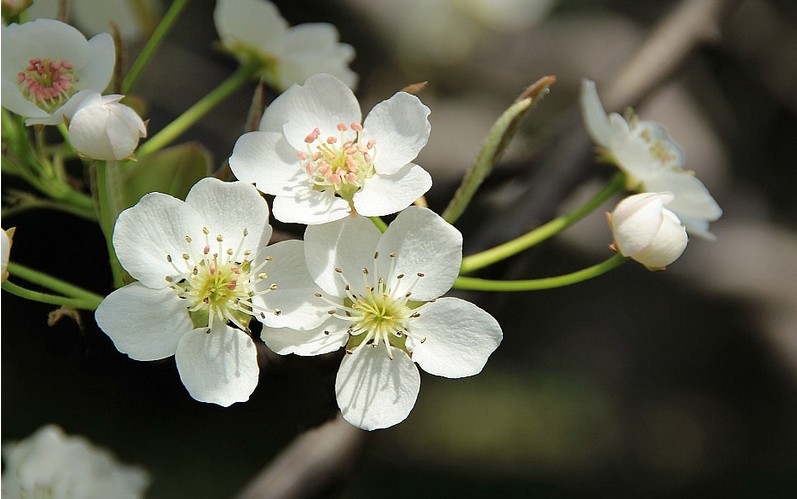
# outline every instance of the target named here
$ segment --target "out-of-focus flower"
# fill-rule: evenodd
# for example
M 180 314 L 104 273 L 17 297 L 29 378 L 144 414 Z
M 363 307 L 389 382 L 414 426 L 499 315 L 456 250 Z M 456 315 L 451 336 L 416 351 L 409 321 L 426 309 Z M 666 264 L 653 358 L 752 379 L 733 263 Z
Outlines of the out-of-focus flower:
M 279 252 L 277 245 L 265 249 L 273 229 L 268 223 L 268 208 L 266 202 L 252 185 L 240 182 L 229 183 L 206 177 L 193 186 L 184 201 L 159 193 L 147 194 L 133 207 L 121 213 L 115 225 L 113 243 L 120 262 L 127 272 L 138 281 L 118 289 L 105 298 L 96 311 L 96 322 L 112 340 L 119 351 L 136 360 L 157 360 L 174 355 L 181 379 L 191 395 L 197 400 L 225 406 L 247 400 L 257 385 L 259 372 L 255 345 L 248 333 L 248 325 L 253 316 L 264 321 L 273 315 L 262 297 L 274 286 L 264 282 L 269 277 L 265 272 Z
M 13 244 L 13 235 L 15 231 L 15 227 L 7 230 L 0 229 L 0 256 L 2 268 L 0 270 L 0 281 L 5 281 L 8 277 L 7 267 L 10 259 L 10 251 Z
M 68 2 L 70 21 L 84 33 L 91 35 L 112 31 L 112 22 L 119 30 L 121 37 L 125 40 L 135 40 L 143 38 L 153 30 L 159 21 L 162 8 L 161 3 L 156 0 L 81 0 Z M 27 19 L 36 19 L 41 18 L 54 19 L 58 17 L 59 4 L 62 0 L 36 0 L 26 12 Z
M 97 93 L 92 93 L 81 100 L 70 121 L 69 128 L 70 142 L 81 155 L 100 160 L 121 160 L 130 158 L 138 145 L 140 138 L 147 136 L 146 125 L 133 109 L 119 102 L 125 96 L 119 95 L 110 95 L 102 96 Z
M 303 86 L 295 85 L 276 99 L 267 109 L 260 124 L 260 131 L 249 132 L 238 139 L 229 162 L 233 173 L 241 180 L 255 183 L 261 191 L 276 196 L 273 207 L 275 217 L 284 222 L 319 224 L 341 219 L 353 213 L 369 216 L 381 216 L 398 212 L 423 195 L 432 185 L 431 177 L 423 168 L 411 162 L 427 142 L 431 128 L 427 118 L 431 111 L 416 97 L 402 91 L 375 106 L 362 124 L 359 103 L 351 90 L 335 77 L 324 74 L 312 76 Z
M 621 254 L 629 257 L 641 263 L 650 270 L 662 270 L 681 256 L 687 245 L 688 239 L 687 232 L 674 212 L 664 207 L 673 201 L 674 195 L 668 192 L 659 193 L 643 193 L 630 196 L 622 200 L 611 214 L 607 215 L 614 239 L 614 247 Z
M 134 499 L 143 497 L 150 480 L 148 473 L 141 468 L 120 463 L 109 451 L 94 445 L 83 437 L 66 435 L 58 426 L 49 425 L 39 429 L 31 436 L 19 442 L 3 445 L 3 456 L 5 466 L 2 477 L 2 498 L 7 499 L 49 498 L 56 499 Z
M 357 75 L 348 66 L 356 54 L 350 45 L 338 42 L 339 37 L 337 29 L 329 23 L 311 23 L 290 27 L 273 4 L 265 0 L 218 0 L 214 15 L 215 25 L 224 46 L 243 62 L 254 59 L 262 62 L 265 67 L 262 77 L 274 88 L 285 90 L 293 84 L 300 84 L 313 74 L 322 73 L 332 74 L 353 89 L 357 84 Z
M 628 121 L 616 113 L 606 114 L 598 95 L 594 82 L 585 79 L 582 84 L 581 103 L 584 120 L 588 131 L 597 145 L 601 147 L 604 158 L 615 164 L 626 173 L 628 189 L 644 192 L 673 192 L 674 198 L 667 208 L 675 213 L 691 234 L 711 239 L 715 238 L 709 231 L 709 222 L 716 221 L 723 212 L 702 182 L 690 171 L 683 168 L 683 153 L 676 143 L 671 139 L 662 125 L 648 121 L 640 121 L 634 116 Z
M 513 33 L 529 29 L 546 16 L 554 4 L 554 0 L 406 0 L 399 2 L 388 0 L 347 0 L 353 7 L 360 10 L 368 17 L 369 25 L 376 26 L 375 33 L 388 39 L 403 59 L 427 65 L 453 66 L 458 64 L 491 35 L 497 33 Z
M 326 224 L 309 226 L 305 233 L 304 250 L 307 270 L 317 286 L 311 297 L 303 276 L 296 276 L 302 292 L 290 289 L 290 283 L 280 287 L 273 295 L 284 293 L 284 320 L 295 323 L 291 329 L 264 328 L 262 338 L 271 349 L 280 354 L 316 355 L 333 351 L 345 346 L 346 352 L 336 378 L 337 401 L 344 418 L 353 425 L 368 430 L 388 427 L 403 421 L 414 406 L 420 388 L 420 377 L 415 362 L 428 373 L 451 378 L 477 375 L 502 339 L 501 327 L 491 315 L 469 302 L 456 298 L 438 298 L 450 289 L 458 274 L 461 261 L 462 239 L 460 232 L 429 209 L 410 207 L 400 213 L 383 235 L 367 218 L 356 216 Z
M 87 40 L 80 32 L 71 26 L 55 20 L 40 19 L 22 24 L 13 24 L 2 28 L 2 106 L 26 118 L 26 125 L 40 124 L 56 125 L 72 114 L 78 103 L 88 92 L 102 92 L 110 81 L 114 65 L 114 44 L 111 36 L 104 33 Z

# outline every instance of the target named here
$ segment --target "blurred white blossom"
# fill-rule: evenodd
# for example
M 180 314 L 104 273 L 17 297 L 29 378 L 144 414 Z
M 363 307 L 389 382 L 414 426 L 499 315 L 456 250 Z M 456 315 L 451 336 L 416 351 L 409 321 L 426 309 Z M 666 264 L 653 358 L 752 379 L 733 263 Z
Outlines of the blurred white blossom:
M 7 230 L 0 229 L 0 258 L 2 266 L 0 270 L 0 281 L 4 281 L 8 278 L 8 273 L 7 269 L 10 258 L 10 251 L 13 244 L 13 235 L 15 231 L 15 227 Z
M 70 141 L 77 151 L 82 155 L 90 158 L 102 160 L 121 160 L 130 158 L 138 145 L 140 138 L 147 136 L 146 125 L 133 109 L 119 102 L 125 96 L 119 95 L 110 95 L 102 96 L 97 93 L 92 93 L 81 100 L 69 123 L 69 133 Z
M 26 118 L 26 125 L 40 124 L 57 125 L 73 113 L 78 103 L 88 92 L 102 92 L 110 81 L 115 61 L 114 56 L 115 51 L 112 37 L 106 33 L 100 34 L 88 40 L 74 27 L 56 20 L 41 19 L 21 24 L 12 24 L 2 28 L 2 106 L 9 110 Z
M 157 24 L 162 8 L 161 3 L 156 0 L 77 0 L 68 2 L 70 20 L 84 33 L 90 36 L 100 33 L 112 31 L 112 23 L 117 27 L 122 38 L 126 40 L 137 40 L 149 34 Z M 36 19 L 40 18 L 57 19 L 59 6 L 63 0 L 35 0 L 25 13 L 28 19 Z
M 401 92 L 375 106 L 363 122 L 358 100 L 347 86 L 333 76 L 322 74 L 310 77 L 303 86 L 295 85 L 276 99 L 267 109 L 260 124 L 260 131 L 246 133 L 238 139 L 228 163 L 238 179 L 254 183 L 262 191 L 276 196 L 273 206 L 275 217 L 281 221 L 309 224 L 325 223 L 343 218 L 354 212 L 367 216 L 381 216 L 398 212 L 426 193 L 432 185 L 431 177 L 423 168 L 411 162 L 427 143 L 431 128 L 427 118 L 431 111 L 414 95 Z
M 357 75 L 348 66 L 355 56 L 355 50 L 348 44 L 340 43 L 337 29 L 329 23 L 309 23 L 290 27 L 274 5 L 266 0 L 218 0 L 214 14 L 215 25 L 224 47 L 243 61 L 258 59 L 268 66 L 262 76 L 271 86 L 283 91 L 293 84 L 300 84 L 315 73 L 331 73 L 352 89 L 357 85 Z
M 316 355 L 333 351 L 345 346 L 346 352 L 336 378 L 337 401 L 344 418 L 353 425 L 368 430 L 390 427 L 404 420 L 414 406 L 420 387 L 420 376 L 415 362 L 428 373 L 451 378 L 477 375 L 503 339 L 500 326 L 491 315 L 469 302 L 456 298 L 438 298 L 451 288 L 458 274 L 462 256 L 462 237 L 459 231 L 429 209 L 410 207 L 400 213 L 383 235 L 368 218 L 356 216 L 326 224 L 309 226 L 305 232 L 304 253 L 307 272 L 316 285 L 314 289 L 307 285 L 308 277 L 297 275 L 297 289 L 290 289 L 293 283 L 282 285 L 272 295 L 283 302 L 284 320 L 292 325 L 290 329 L 263 328 L 262 338 L 271 349 L 280 354 Z
M 674 200 L 673 194 L 668 192 L 636 194 L 623 199 L 607 217 L 613 234 L 615 249 L 621 254 L 631 258 L 646 266 L 650 270 L 662 270 L 681 256 L 687 245 L 688 237 L 685 229 L 676 215 L 665 207 Z
M 627 188 L 643 192 L 671 192 L 675 197 L 668 206 L 675 213 L 691 234 L 711 239 L 715 238 L 709 231 L 709 223 L 718 220 L 723 212 L 702 182 L 690 171 L 684 169 L 683 153 L 676 143 L 670 138 L 663 126 L 655 122 L 641 121 L 634 115 L 628 121 L 617 113 L 607 115 L 602 105 L 594 82 L 586 79 L 582 82 L 581 99 L 582 112 L 587 129 L 595 143 L 602 148 L 603 158 L 615 164 L 627 175 Z
M 139 467 L 122 464 L 108 451 L 94 445 L 83 437 L 66 435 L 60 427 L 49 425 L 41 428 L 29 437 L 19 442 L 3 445 L 4 470 L 2 476 L 2 498 L 9 499 L 46 498 L 51 499 L 135 499 L 143 497 L 150 480 L 148 473 Z

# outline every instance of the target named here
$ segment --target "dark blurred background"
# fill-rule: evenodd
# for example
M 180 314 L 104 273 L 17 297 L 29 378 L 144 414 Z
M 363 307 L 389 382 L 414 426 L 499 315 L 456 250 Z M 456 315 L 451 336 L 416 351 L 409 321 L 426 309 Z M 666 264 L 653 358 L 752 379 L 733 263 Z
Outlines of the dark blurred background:
M 629 104 L 644 118 L 662 122 L 685 150 L 687 167 L 695 170 L 726 212 L 712 227 L 718 241 L 692 240 L 683 257 L 662 274 L 631 263 L 603 277 L 564 289 L 534 293 L 465 295 L 494 315 L 504 327 L 505 339 L 478 377 L 452 381 L 423 374 L 418 403 L 404 424 L 370 434 L 353 467 L 323 493 L 331 497 L 554 497 L 797 497 L 797 97 L 797 4 L 789 0 L 740 0 L 725 3 L 708 40 L 697 45 L 668 76 Z M 593 193 L 612 171 L 595 163 L 576 109 L 581 77 L 595 79 L 603 95 L 630 58 L 679 2 L 618 0 L 386 1 L 275 1 L 290 23 L 332 21 L 358 53 L 353 67 L 361 76 L 358 94 L 365 110 L 410 83 L 429 80 L 429 87 L 419 95 L 432 110 L 432 137 L 418 161 L 435 177 L 429 206 L 442 211 L 493 121 L 528 84 L 549 73 L 559 77 L 549 96 L 537 106 L 459 228 L 466 238 L 466 254 L 520 234 Z M 69 319 L 47 326 L 48 307 L 2 294 L 2 440 L 23 438 L 45 423 L 56 423 L 113 450 L 122 460 L 149 468 L 154 480 L 148 497 L 233 497 L 298 434 L 335 416 L 334 378 L 341 353 L 317 358 L 277 357 L 263 350 L 260 384 L 249 402 L 225 408 L 193 401 L 180 382 L 173 360 L 137 363 L 118 353 L 87 312 L 79 325 Z M 234 71 L 235 62 L 217 50 L 211 1 L 193 1 L 135 91 L 149 101 L 150 133 L 163 126 Z M 112 290 L 102 237 L 97 226 L 58 213 L 34 212 L 4 218 L 3 227 L 17 226 L 12 259 L 104 294 Z M 538 248 L 479 274 L 488 277 L 527 278 L 557 275 L 586 267 L 609 256 L 610 233 L 600 212 Z M 252 88 L 245 89 L 184 137 L 206 143 L 220 167 L 243 130 Z M 300 236 L 301 226 L 278 226 L 288 235 Z

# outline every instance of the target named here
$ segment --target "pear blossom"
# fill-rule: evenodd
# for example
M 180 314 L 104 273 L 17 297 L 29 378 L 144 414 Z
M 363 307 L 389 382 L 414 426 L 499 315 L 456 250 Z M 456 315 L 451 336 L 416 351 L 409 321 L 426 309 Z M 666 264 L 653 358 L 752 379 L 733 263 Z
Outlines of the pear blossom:
M 156 0 L 80 0 L 67 3 L 69 20 L 84 33 L 88 35 L 92 35 L 109 31 L 112 25 L 118 30 L 122 39 L 126 41 L 134 41 L 142 38 L 150 33 L 158 23 L 162 7 L 161 3 Z M 40 18 L 57 19 L 59 14 L 59 7 L 63 0 L 37 0 L 25 11 L 26 19 L 36 19 Z
M 266 248 L 272 229 L 268 222 L 268 205 L 252 185 L 239 182 L 230 183 L 206 177 L 193 186 L 184 201 L 159 193 L 146 194 L 136 205 L 119 214 L 113 234 L 113 245 L 121 265 L 137 281 L 114 291 L 102 301 L 95 314 L 97 322 L 119 351 L 136 360 L 149 361 L 174 356 L 181 379 L 194 399 L 224 406 L 247 400 L 257 385 L 259 372 L 256 348 L 247 327 L 252 317 L 265 322 L 280 313 L 271 309 L 263 297 L 277 286 L 266 272 L 273 262 L 296 251 L 293 246 L 280 243 Z
M 274 216 L 281 221 L 308 224 L 319 224 L 341 219 L 353 213 L 369 216 L 380 216 L 395 213 L 405 208 L 428 191 L 432 183 L 430 175 L 421 167 L 411 162 L 427 143 L 431 128 L 427 118 L 431 111 L 415 96 L 403 91 L 376 105 L 362 123 L 359 104 L 352 91 L 342 82 L 331 75 L 319 74 L 309 78 L 303 86 L 295 85 L 276 99 L 265 111 L 258 131 L 246 133 L 236 142 L 229 164 L 237 179 L 254 183 L 262 191 L 276 196 L 273 205 Z
M 438 298 L 451 288 L 458 274 L 462 256 L 462 237 L 458 230 L 427 208 L 410 207 L 400 213 L 383 234 L 366 217 L 354 216 L 326 224 L 307 226 L 304 242 L 306 275 L 296 275 L 297 290 L 281 285 L 272 295 L 283 302 L 283 319 L 292 325 L 288 328 L 265 327 L 261 336 L 267 346 L 279 354 L 318 355 L 345 347 L 346 351 L 336 378 L 336 397 L 343 416 L 352 425 L 368 430 L 388 427 L 403 421 L 414 406 L 420 386 L 419 366 L 430 374 L 452 378 L 471 376 L 480 373 L 488 358 L 502 340 L 502 328 L 492 316 L 472 303 L 453 297 Z M 316 285 L 314 290 L 307 285 L 308 275 Z
M 34 434 L 19 442 L 4 444 L 3 449 L 4 470 L 2 476 L 2 497 L 9 499 L 43 498 L 62 499 L 106 499 L 112 497 L 116 499 L 135 499 L 143 497 L 150 480 L 148 473 L 139 467 L 120 463 L 108 450 L 96 446 L 83 437 L 66 435 L 62 429 L 54 425 L 48 425 L 37 430 Z
M 662 270 L 681 256 L 686 247 L 688 240 L 687 232 L 674 212 L 664 207 L 673 202 L 675 196 L 667 191 L 659 193 L 641 193 L 624 198 L 607 217 L 614 236 L 613 246 L 620 254 L 630 257 L 646 266 L 650 270 Z
M 674 198 L 667 208 L 675 213 L 691 234 L 710 239 L 715 239 L 709 230 L 709 222 L 717 221 L 722 214 L 722 210 L 701 181 L 691 171 L 684 169 L 684 156 L 682 150 L 670 137 L 662 125 L 654 122 L 640 120 L 634 115 L 628 121 L 617 113 L 607 115 L 602 105 L 594 82 L 586 79 L 582 81 L 581 106 L 587 130 L 606 158 L 617 165 L 627 175 L 627 188 L 643 192 L 673 192 Z
M 102 92 L 110 82 L 115 60 L 113 38 L 107 33 L 98 34 L 89 41 L 74 27 L 56 20 L 40 19 L 26 23 L 10 25 L 2 28 L 2 106 L 26 118 L 26 125 L 43 124 L 57 126 L 73 113 L 79 101 L 89 92 Z
M 7 269 L 10 258 L 10 252 L 13 241 L 13 235 L 16 229 L 15 227 L 7 230 L 0 229 L 0 258 L 1 262 L 0 275 L 0 281 L 5 281 L 9 276 Z
M 224 47 L 245 62 L 252 59 L 260 60 L 265 66 L 262 76 L 271 86 L 279 90 L 285 90 L 293 84 L 300 84 L 313 74 L 326 73 L 334 75 L 352 89 L 357 85 L 357 75 L 348 66 L 356 54 L 349 44 L 340 43 L 337 29 L 329 23 L 309 23 L 290 27 L 273 3 L 265 0 L 217 0 L 214 21 Z
M 119 102 L 125 96 L 119 95 L 108 95 L 102 96 L 98 93 L 91 93 L 81 100 L 70 121 L 69 128 L 70 142 L 81 155 L 100 160 L 121 160 L 130 158 L 138 145 L 140 138 L 147 136 L 146 125 L 133 109 Z

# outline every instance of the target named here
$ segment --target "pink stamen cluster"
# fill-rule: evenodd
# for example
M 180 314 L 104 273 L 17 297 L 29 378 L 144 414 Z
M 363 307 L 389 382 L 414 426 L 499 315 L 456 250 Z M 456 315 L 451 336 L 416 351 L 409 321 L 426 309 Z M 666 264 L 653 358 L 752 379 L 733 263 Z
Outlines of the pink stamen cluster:
M 17 83 L 20 87 L 24 96 L 36 104 L 48 109 L 60 106 L 73 92 L 73 87 L 75 80 L 73 64 L 67 61 L 34 58 L 30 60 L 28 66 L 17 75 Z
M 359 134 L 363 129 L 361 124 L 355 122 L 348 125 L 339 122 L 336 127 L 340 136 L 329 136 L 322 139 L 320 130 L 316 128 L 303 139 L 308 146 L 307 152 L 300 151 L 296 154 L 316 187 L 323 188 L 334 188 L 339 194 L 342 189 L 347 188 L 353 192 L 362 187 L 363 181 L 373 175 L 373 162 L 375 154 L 375 140 L 370 140 L 365 143 L 359 142 Z M 355 133 L 353 138 L 346 138 L 347 133 L 351 130 Z

